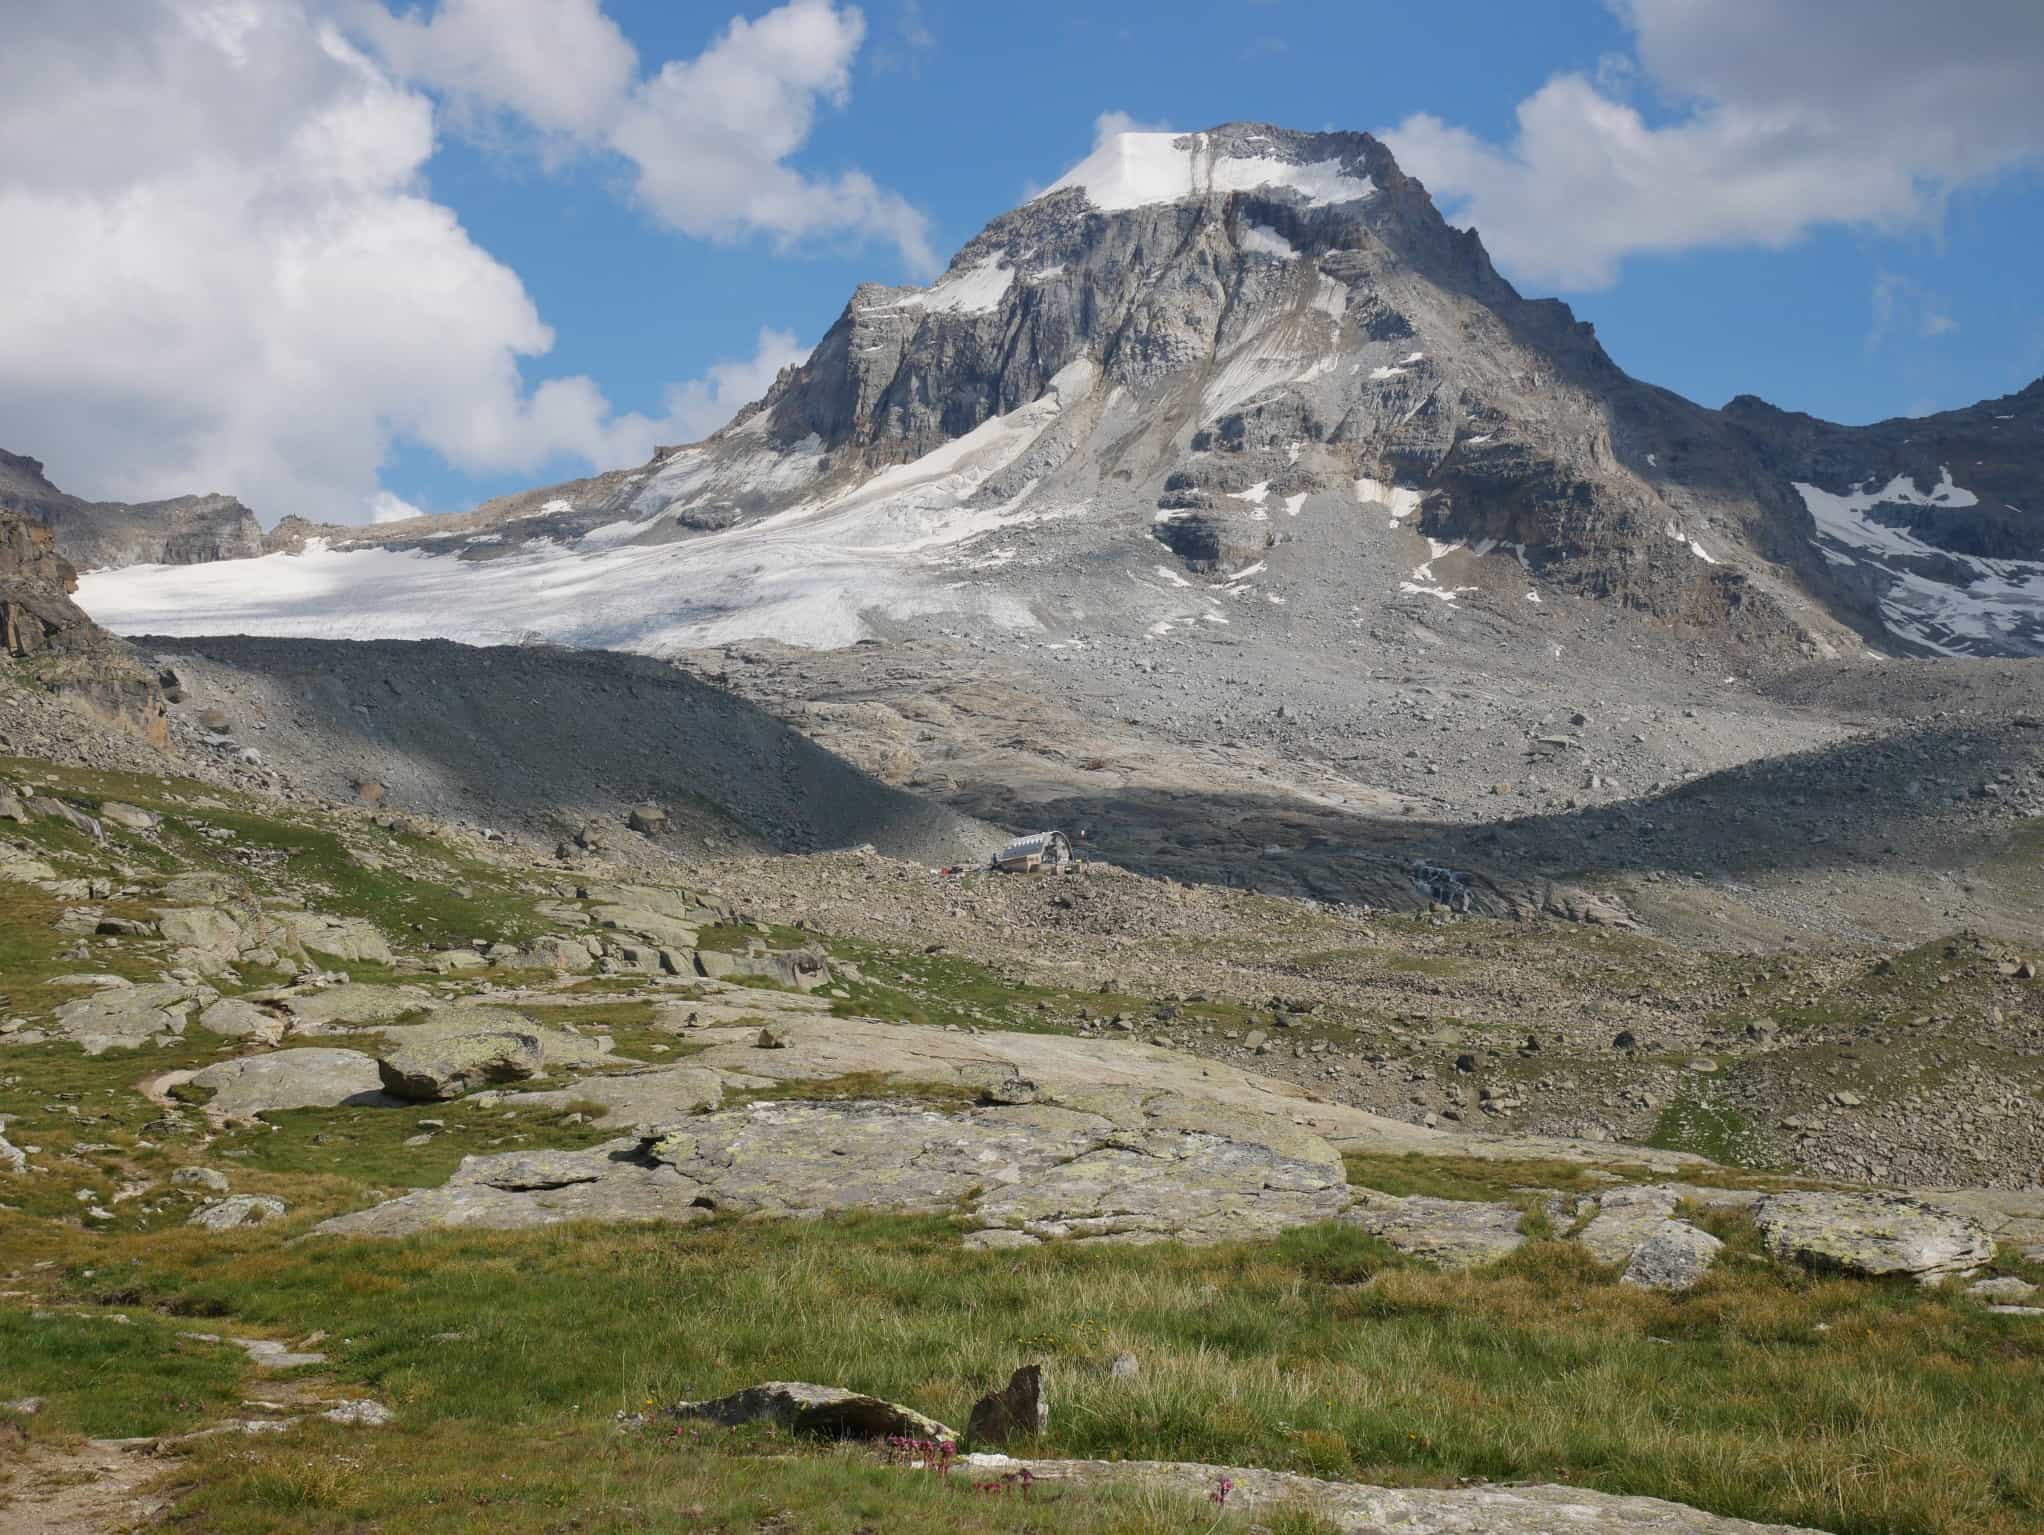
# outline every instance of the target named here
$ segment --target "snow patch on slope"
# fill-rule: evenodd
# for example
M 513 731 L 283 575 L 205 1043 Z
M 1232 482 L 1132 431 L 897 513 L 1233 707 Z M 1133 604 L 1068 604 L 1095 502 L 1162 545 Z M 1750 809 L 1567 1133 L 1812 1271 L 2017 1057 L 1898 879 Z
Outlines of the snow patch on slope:
M 1363 476 L 1354 483 L 1359 502 L 1381 504 L 1390 510 L 1390 527 L 1395 529 L 1408 517 L 1418 510 L 1423 500 L 1422 491 L 1397 487 Z
M 1897 475 L 1877 490 L 1860 485 L 1843 495 L 1807 483 L 1792 482 L 1819 531 L 1813 542 L 1829 564 L 1844 566 L 1864 563 L 1880 568 L 1890 582 L 1878 600 L 1883 622 L 1892 633 L 1940 654 L 1957 655 L 2044 650 L 2044 562 L 1992 559 L 1955 553 L 1926 542 L 1907 529 L 1888 526 L 1868 514 L 1879 505 L 1961 509 L 1978 505 L 1978 497 L 1953 482 L 1949 468 L 1941 468 L 1940 482 L 1928 491 L 1919 490 L 1912 476 Z

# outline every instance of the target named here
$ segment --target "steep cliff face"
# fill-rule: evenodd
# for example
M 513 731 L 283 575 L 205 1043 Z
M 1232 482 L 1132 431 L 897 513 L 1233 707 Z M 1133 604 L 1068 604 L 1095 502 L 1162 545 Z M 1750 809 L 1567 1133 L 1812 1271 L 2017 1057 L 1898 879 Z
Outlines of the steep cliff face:
M 0 509 L 0 654 L 21 676 L 161 746 L 167 742 L 168 730 L 163 692 L 155 675 L 132 655 L 125 644 L 96 625 L 70 597 L 78 582 L 75 570 L 56 550 L 52 530 Z
M 63 492 L 49 481 L 39 460 L 0 450 L 0 507 L 53 530 L 57 551 L 80 570 L 115 569 L 138 564 L 188 565 L 260 555 L 265 549 L 262 530 L 253 512 L 229 495 L 189 495 L 145 503 L 89 502 Z
M 46 528 L 0 511 L 0 646 L 8 656 L 19 658 L 75 649 L 92 638 L 94 625 L 70 597 L 77 584 L 76 571 L 56 553 L 53 534 Z

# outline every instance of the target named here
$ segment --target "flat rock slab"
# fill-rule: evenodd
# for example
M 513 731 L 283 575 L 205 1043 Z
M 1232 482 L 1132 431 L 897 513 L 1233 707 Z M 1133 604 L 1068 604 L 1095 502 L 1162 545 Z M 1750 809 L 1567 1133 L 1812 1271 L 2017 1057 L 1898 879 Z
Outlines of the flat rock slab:
M 1875 1193 L 1796 1193 L 1771 1195 L 1755 1205 L 1755 1216 L 1765 1247 L 1774 1256 L 1812 1268 L 1872 1276 L 1906 1274 L 1927 1282 L 1968 1271 L 1992 1259 L 1995 1245 L 1987 1230 L 1975 1221 L 1906 1196 Z
M 1046 1238 L 1221 1240 L 1263 1234 L 1336 1216 L 1349 1197 L 1338 1168 L 1282 1157 L 1265 1146 L 1204 1134 L 1162 1129 L 1133 1135 L 1091 1114 L 1034 1105 L 948 1113 L 877 1102 L 759 1104 L 688 1120 L 651 1144 L 649 1153 L 702 1187 L 704 1199 L 720 1208 L 794 1215 L 858 1208 L 924 1212 L 963 1210 L 972 1224 Z
M 313 1033 L 384 1022 L 431 1007 L 435 1000 L 431 993 L 415 987 L 391 987 L 362 984 L 348 984 L 306 992 L 290 991 L 277 994 L 277 1000 L 293 1020 L 293 1033 Z
M 1447 1141 L 1435 1131 L 1319 1099 L 1302 1087 L 1190 1054 L 1130 1042 L 1001 1031 L 955 1033 L 923 1026 L 771 1010 L 776 993 L 760 993 L 763 1005 L 785 1046 L 772 1052 L 754 1048 L 759 1026 L 709 1036 L 710 1048 L 690 1060 L 702 1068 L 789 1080 L 818 1080 L 869 1072 L 909 1083 L 979 1086 L 994 1067 L 1000 1077 L 1022 1077 L 1039 1085 L 1040 1099 L 1140 1123 L 1187 1129 L 1216 1129 L 1234 1139 L 1252 1137 L 1289 1156 L 1313 1154 L 1334 1163 L 1340 1149 L 1440 1151 Z
M 298 1048 L 220 1062 L 192 1074 L 191 1085 L 214 1092 L 206 1107 L 210 1113 L 229 1119 L 251 1119 L 266 1111 L 313 1107 L 388 1106 L 398 1101 L 385 1095 L 376 1059 L 359 1051 L 327 1048 Z
M 431 1229 L 522 1229 L 577 1221 L 686 1223 L 707 1218 L 710 1211 L 696 1204 L 698 1187 L 667 1167 L 650 1164 L 638 1155 L 637 1139 L 625 1139 L 583 1152 L 520 1152 L 466 1159 L 447 1186 L 423 1190 L 364 1210 L 329 1219 L 314 1228 L 316 1234 L 363 1237 L 399 1237 Z
M 110 988 L 60 1005 L 54 1014 L 54 1031 L 82 1046 L 89 1055 L 98 1055 L 111 1048 L 130 1047 L 181 1034 L 194 1007 L 210 1003 L 218 996 L 212 989 L 175 982 L 162 982 Z
M 377 1061 L 384 1089 L 394 1096 L 416 1102 L 448 1101 L 483 1087 L 528 1079 L 539 1073 L 543 1060 L 540 1041 L 533 1035 L 506 1028 L 411 1040 Z
M 611 1059 L 609 1042 L 573 1030 L 537 1023 L 513 1008 L 473 1004 L 458 1004 L 435 1007 L 415 1022 L 382 1028 L 377 1031 L 399 1049 L 487 1032 L 509 1032 L 532 1037 L 537 1042 L 547 1070 L 588 1068 L 605 1064 Z
M 526 1152 L 468 1160 L 447 1184 L 324 1224 L 322 1231 L 390 1236 L 435 1225 L 525 1225 L 565 1219 L 699 1220 L 707 1209 L 793 1217 L 856 1209 L 962 1214 L 971 1225 L 1012 1234 L 1015 1243 L 1046 1239 L 1215 1241 L 1268 1233 L 1335 1217 L 1350 1197 L 1336 1170 L 1214 1135 L 1165 1130 L 1133 1135 L 1094 1115 L 1038 1105 L 950 1113 L 883 1102 L 817 1103 L 761 1103 L 694 1116 L 651 1136 L 621 1139 L 595 1152 Z
M 265 1009 L 239 998 L 224 998 L 206 1007 L 197 1019 L 199 1027 L 222 1037 L 253 1039 L 264 1044 L 277 1044 L 284 1037 L 290 1021 L 285 1015 Z
M 1341 1532 L 1395 1532 L 1399 1535 L 1669 1535 L 1822 1535 L 1815 1530 L 1722 1517 L 1659 1499 L 1614 1495 L 1555 1485 L 1389 1489 L 1250 1468 L 1184 1463 L 1130 1461 L 1022 1460 L 1000 1455 L 972 1454 L 961 1458 L 961 1471 L 976 1481 L 1016 1478 L 1064 1485 L 1171 1492 L 1208 1507 L 1223 1478 L 1230 1483 L 1227 1507 L 1253 1515 L 1287 1506 L 1307 1508 Z
M 1510 1205 L 1415 1196 L 1401 1197 L 1357 1188 L 1354 1205 L 1343 1218 L 1399 1250 L 1453 1268 L 1476 1266 L 1502 1258 L 1524 1245 L 1526 1238 L 1521 1230 L 1522 1211 Z
M 725 1397 L 707 1401 L 678 1403 L 667 1411 L 670 1416 L 706 1420 L 731 1427 L 765 1422 L 790 1432 L 836 1439 L 878 1440 L 904 1438 L 956 1443 L 958 1436 L 951 1428 L 910 1408 L 880 1398 L 835 1387 L 807 1383 L 774 1381 L 762 1383 Z
M 958 1115 L 879 1102 L 757 1104 L 693 1118 L 651 1143 L 649 1154 L 695 1183 L 720 1210 L 810 1216 L 838 1210 L 879 1209 L 925 1213 L 950 1211 L 977 1188 L 1011 1186 L 1095 1149 L 1102 1140 L 1098 1130 L 1076 1122 L 1060 1128 L 1000 1119 L 995 1111 Z
M 563 1088 L 521 1093 L 516 1098 L 521 1107 L 565 1108 L 570 1105 L 592 1105 L 595 1117 L 625 1125 L 663 1125 L 722 1105 L 725 1082 L 719 1074 L 687 1064 L 576 1079 Z
M 1289 1228 L 1336 1218 L 1349 1203 L 1349 1191 L 1339 1168 L 1283 1157 L 1261 1145 L 1202 1134 L 1157 1130 L 1130 1146 L 1114 1140 L 977 1198 L 972 1214 L 989 1229 L 1015 1230 L 1040 1239 L 1218 1241 L 1268 1236 Z

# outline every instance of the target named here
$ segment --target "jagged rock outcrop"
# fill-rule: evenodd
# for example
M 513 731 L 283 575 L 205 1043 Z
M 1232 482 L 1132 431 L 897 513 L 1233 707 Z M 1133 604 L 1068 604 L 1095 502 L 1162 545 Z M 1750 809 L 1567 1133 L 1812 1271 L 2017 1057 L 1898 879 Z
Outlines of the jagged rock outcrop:
M 0 510 L 12 511 L 50 530 L 63 557 L 80 570 L 112 569 L 139 564 L 187 565 L 255 556 L 265 552 L 263 532 L 254 513 L 235 498 L 219 494 L 186 495 L 147 503 L 89 502 L 60 490 L 48 480 L 40 460 L 0 449 Z
M 94 623 L 71 597 L 77 586 L 77 571 L 58 551 L 50 529 L 0 508 L 0 657 L 22 663 L 24 677 L 161 747 L 169 738 L 163 694 L 156 675 L 139 663 L 125 645 Z
M 8 656 L 20 658 L 72 651 L 98 642 L 92 621 L 70 597 L 77 584 L 76 571 L 56 551 L 54 537 L 46 527 L 0 512 L 0 647 Z

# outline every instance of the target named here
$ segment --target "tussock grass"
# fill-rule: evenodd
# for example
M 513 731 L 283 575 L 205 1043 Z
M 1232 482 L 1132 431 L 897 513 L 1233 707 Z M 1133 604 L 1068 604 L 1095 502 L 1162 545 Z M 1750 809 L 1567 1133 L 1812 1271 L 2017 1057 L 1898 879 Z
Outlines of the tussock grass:
M 492 1435 L 519 1447 L 514 1506 L 489 1503 L 493 1529 L 535 1530 L 633 1480 L 637 1446 L 587 1456 L 612 1412 L 719 1394 L 765 1378 L 804 1378 L 876 1391 L 961 1425 L 975 1396 L 1029 1359 L 1047 1363 L 1057 1404 L 1041 1453 L 1251 1464 L 1391 1484 L 1449 1484 L 1461 1477 L 1554 1481 L 1672 1498 L 1728 1514 L 1856 1532 L 2012 1535 L 2044 1518 L 2044 1332 L 1953 1295 L 1785 1272 L 1740 1251 L 1689 1297 L 1634 1291 L 1569 1244 L 1535 1243 L 1489 1270 L 1447 1275 L 1412 1263 L 1348 1227 L 1306 1228 L 1273 1242 L 1204 1248 L 1055 1246 L 1016 1253 L 969 1253 L 946 1221 L 867 1217 L 807 1223 L 721 1221 L 683 1230 L 606 1228 L 492 1235 L 445 1233 L 400 1242 L 247 1246 L 223 1263 L 215 1246 L 106 1242 L 113 1263 L 67 1281 L 79 1299 L 107 1292 L 271 1329 L 322 1327 L 340 1342 L 335 1365 L 395 1405 L 406 1428 L 376 1441 L 377 1471 L 336 1506 L 293 1508 L 281 1529 L 342 1529 L 387 1516 L 389 1488 L 467 1485 L 448 1465 L 449 1447 Z M 640 1528 L 737 1528 L 706 1489 L 702 1521 Z M 674 1484 L 714 1487 L 730 1466 L 696 1465 Z M 210 1486 L 201 1505 L 228 1531 L 228 1493 Z M 1110 1371 L 1124 1350 L 1141 1362 L 1133 1380 Z M 284 1461 L 262 1446 L 246 1452 L 277 1476 Z

